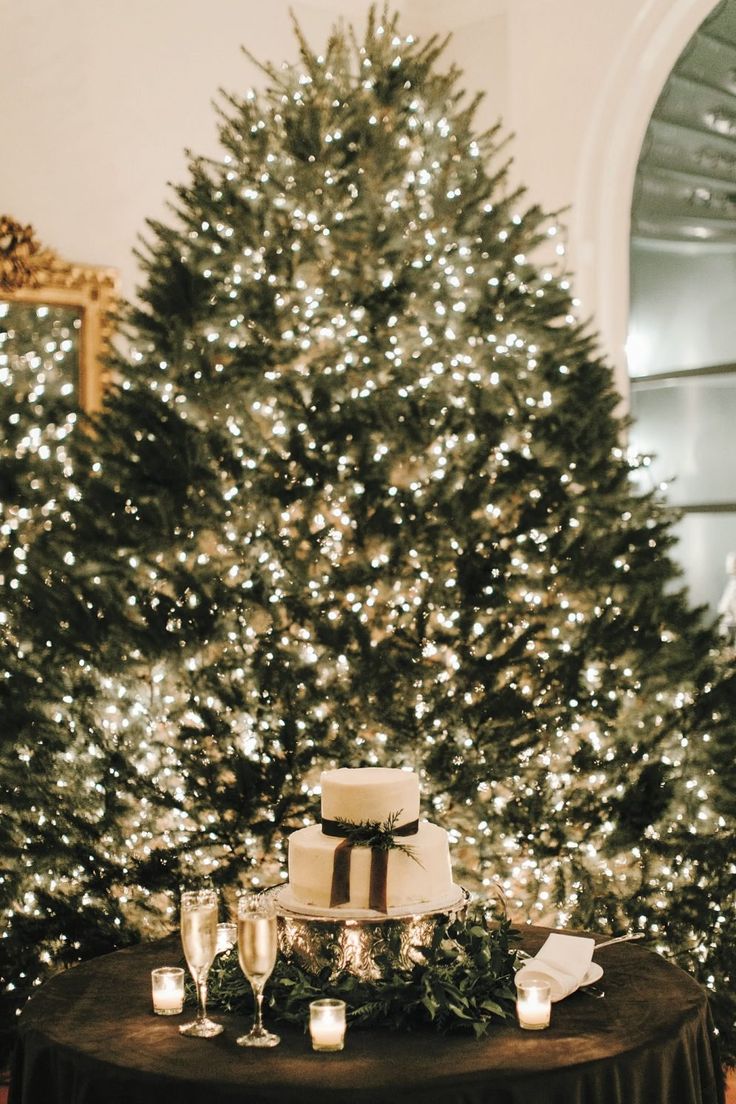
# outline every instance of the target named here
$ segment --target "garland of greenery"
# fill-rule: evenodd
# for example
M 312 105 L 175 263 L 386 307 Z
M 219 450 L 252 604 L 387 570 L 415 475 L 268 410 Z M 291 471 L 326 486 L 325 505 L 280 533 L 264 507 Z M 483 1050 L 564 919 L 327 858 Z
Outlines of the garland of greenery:
M 480 1038 L 494 1021 L 512 1018 L 515 995 L 513 981 L 516 950 L 512 945 L 517 935 L 506 918 L 490 923 L 484 910 L 475 907 L 464 916 L 436 923 L 431 945 L 416 949 L 423 960 L 409 967 L 399 965 L 399 933 L 388 932 L 384 952 L 374 958 L 382 976 L 376 979 L 362 979 L 344 970 L 334 975 L 330 965 L 312 974 L 292 956 L 281 954 L 265 992 L 272 1020 L 307 1026 L 309 1001 L 328 996 L 345 1000 L 350 1024 L 408 1030 L 428 1026 L 443 1032 L 470 1030 Z M 239 967 L 236 948 L 218 957 L 209 975 L 209 1003 L 213 1008 L 250 1015 L 253 1005 L 250 986 Z

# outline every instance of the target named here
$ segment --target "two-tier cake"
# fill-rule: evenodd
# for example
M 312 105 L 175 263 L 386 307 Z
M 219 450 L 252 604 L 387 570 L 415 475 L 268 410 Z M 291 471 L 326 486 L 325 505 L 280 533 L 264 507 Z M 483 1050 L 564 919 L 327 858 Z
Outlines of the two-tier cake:
M 297 830 L 289 837 L 288 858 L 289 881 L 281 899 L 288 908 L 318 915 L 344 917 L 366 913 L 392 915 L 452 907 L 463 895 L 453 881 L 447 832 L 435 824 L 419 818 L 420 793 L 418 777 L 413 771 L 385 768 L 342 768 L 321 773 L 321 823 Z

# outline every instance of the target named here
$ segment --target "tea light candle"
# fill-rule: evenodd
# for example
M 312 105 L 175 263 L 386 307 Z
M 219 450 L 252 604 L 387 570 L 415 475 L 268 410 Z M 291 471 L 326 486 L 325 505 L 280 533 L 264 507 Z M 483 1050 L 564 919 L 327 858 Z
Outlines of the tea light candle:
M 517 994 L 516 1008 L 519 1025 L 522 1029 L 531 1030 L 540 1030 L 548 1027 L 550 1023 L 551 1009 L 551 993 L 549 981 L 544 975 L 530 972 L 516 980 Z
M 153 970 L 151 974 L 152 984 L 153 1012 L 159 1015 L 175 1015 L 182 1012 L 184 1001 L 184 969 L 179 967 L 162 967 Z
M 237 926 L 233 923 L 219 923 L 217 927 L 216 954 L 220 954 L 229 950 L 236 945 L 237 937 Z
M 310 1002 L 310 1020 L 309 1024 L 312 1046 L 315 1051 L 339 1051 L 343 1049 L 346 1026 L 346 1006 L 344 1001 L 330 998 L 326 998 Z

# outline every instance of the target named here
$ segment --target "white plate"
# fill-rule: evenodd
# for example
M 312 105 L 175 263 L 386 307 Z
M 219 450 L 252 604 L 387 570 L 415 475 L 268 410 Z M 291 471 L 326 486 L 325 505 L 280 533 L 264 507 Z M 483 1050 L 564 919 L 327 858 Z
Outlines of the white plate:
M 591 962 L 585 974 L 581 980 L 580 986 L 584 986 L 593 984 L 602 978 L 604 972 L 602 967 L 597 962 Z M 531 957 L 525 952 L 521 951 L 518 955 L 517 960 L 517 969 L 521 968 L 526 965 Z
M 582 979 L 580 984 L 584 986 L 593 984 L 602 978 L 604 972 L 602 967 L 598 963 L 592 962 L 591 963 Z
M 467 902 L 468 896 L 467 892 L 461 888 L 453 885 L 452 890 L 445 898 L 438 898 L 433 901 L 417 905 L 411 909 L 404 907 L 390 908 L 386 914 L 367 909 L 356 909 L 352 910 L 342 907 L 332 910 L 304 904 L 294 899 L 288 883 L 271 891 L 275 895 L 278 906 L 285 913 L 298 917 L 330 921 L 354 920 L 379 921 L 387 919 L 403 919 L 456 909 Z

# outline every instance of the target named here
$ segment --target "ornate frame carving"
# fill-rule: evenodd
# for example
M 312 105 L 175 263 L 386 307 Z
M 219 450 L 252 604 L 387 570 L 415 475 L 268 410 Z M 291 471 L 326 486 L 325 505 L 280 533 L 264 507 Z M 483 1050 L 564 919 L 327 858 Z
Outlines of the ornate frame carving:
M 113 332 L 112 312 L 119 297 L 119 280 L 115 269 L 74 263 L 63 260 L 52 250 L 42 247 L 30 225 L 23 226 L 9 216 L 0 214 L 0 300 L 76 307 L 80 309 L 82 316 L 79 356 L 78 394 L 81 407 L 88 413 L 100 408 L 105 382 L 104 360 Z

